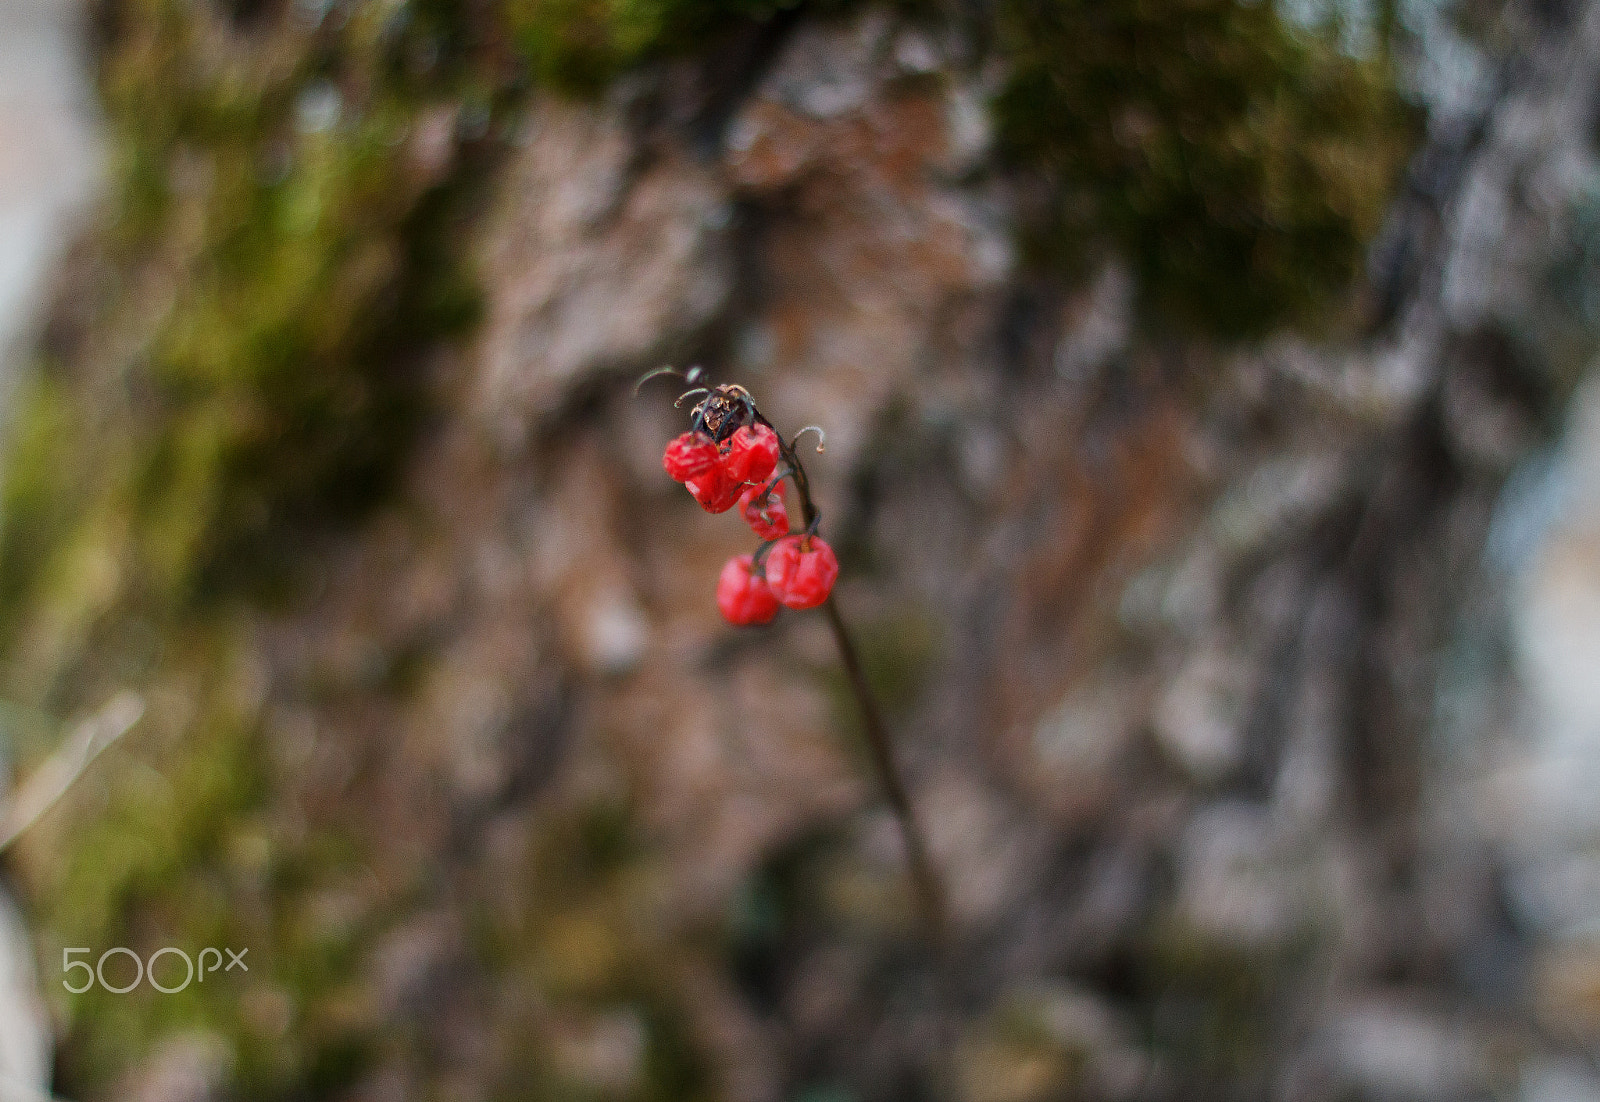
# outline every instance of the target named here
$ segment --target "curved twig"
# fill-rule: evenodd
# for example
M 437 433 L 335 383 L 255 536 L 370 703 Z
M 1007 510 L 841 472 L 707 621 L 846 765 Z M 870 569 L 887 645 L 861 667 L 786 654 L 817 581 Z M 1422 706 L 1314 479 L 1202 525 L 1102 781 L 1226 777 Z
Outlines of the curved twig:
M 671 365 L 664 365 L 653 369 L 642 376 L 636 381 L 634 393 L 636 397 L 640 392 L 644 384 L 655 378 L 668 375 L 679 377 L 687 380 L 687 376 Z
M 798 431 L 790 441 L 789 446 L 791 450 L 796 448 L 801 437 L 808 432 L 814 432 L 818 439 L 814 450 L 819 454 L 824 452 L 826 439 L 825 430 L 817 425 L 807 425 Z

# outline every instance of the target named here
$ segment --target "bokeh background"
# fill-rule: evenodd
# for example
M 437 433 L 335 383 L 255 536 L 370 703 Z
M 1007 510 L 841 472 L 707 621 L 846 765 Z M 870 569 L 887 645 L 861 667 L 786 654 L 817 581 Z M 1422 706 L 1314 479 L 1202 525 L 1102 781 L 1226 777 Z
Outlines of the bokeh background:
M 1600 331 L 1600 2 L 1547 0 L 0 0 L 0 712 L 10 845 L 0 860 L 0 1097 L 125 1102 L 724 1099 L 757 1101 L 1600 1100 L 1600 383 L 1585 383 Z M 733 516 L 707 517 L 659 469 L 660 448 L 685 425 L 668 385 L 631 382 L 664 361 L 746 384 L 779 426 L 824 425 L 829 446 L 808 465 L 845 572 L 840 587 L 951 900 L 949 952 L 930 951 L 828 632 L 815 613 L 736 633 L 712 601 L 721 561 L 754 542 Z M 63 991 L 62 948 L 247 948 L 248 968 L 173 993 Z M 75 777 L 47 812 L 28 796 Z

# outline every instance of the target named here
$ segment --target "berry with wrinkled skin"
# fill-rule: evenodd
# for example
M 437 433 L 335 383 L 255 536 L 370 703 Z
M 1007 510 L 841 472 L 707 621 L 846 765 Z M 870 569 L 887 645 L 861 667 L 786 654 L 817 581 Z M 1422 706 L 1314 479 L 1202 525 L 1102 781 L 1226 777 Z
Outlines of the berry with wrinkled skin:
M 753 556 L 746 554 L 729 559 L 718 578 L 717 599 L 719 609 L 724 618 L 734 625 L 743 626 L 766 623 L 776 615 L 779 607 L 778 600 L 763 577 L 752 573 Z
M 818 606 L 827 600 L 840 571 L 835 553 L 825 541 L 815 535 L 793 535 L 782 538 L 772 547 L 765 560 L 766 583 L 782 604 L 791 609 L 806 609 Z
M 699 478 L 723 465 L 723 458 L 715 442 L 703 433 L 685 432 L 668 444 L 663 457 L 663 469 L 676 481 L 682 483 Z
M 686 481 L 685 486 L 706 511 L 715 514 L 725 512 L 734 506 L 740 498 L 743 488 L 741 483 L 729 477 L 721 466 L 713 468 L 701 475 Z
M 738 481 L 763 483 L 771 477 L 780 456 L 780 445 L 776 433 L 768 426 L 761 424 L 744 425 L 729 438 L 724 456 L 724 467 L 730 477 Z
M 741 515 L 754 533 L 764 540 L 770 540 L 786 535 L 789 530 L 789 522 L 781 484 L 769 490 L 763 485 L 753 485 L 746 488 L 738 499 Z

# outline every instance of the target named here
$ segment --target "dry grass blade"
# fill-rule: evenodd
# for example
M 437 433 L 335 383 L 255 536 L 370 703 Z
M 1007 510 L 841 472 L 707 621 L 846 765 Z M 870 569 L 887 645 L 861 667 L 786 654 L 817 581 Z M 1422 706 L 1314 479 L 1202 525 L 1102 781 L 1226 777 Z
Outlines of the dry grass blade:
M 0 852 L 6 848 L 55 804 L 99 754 L 119 739 L 139 721 L 145 710 L 144 700 L 135 693 L 125 691 L 116 695 L 96 712 L 78 724 L 66 740 L 19 788 L 13 798 L 0 807 Z

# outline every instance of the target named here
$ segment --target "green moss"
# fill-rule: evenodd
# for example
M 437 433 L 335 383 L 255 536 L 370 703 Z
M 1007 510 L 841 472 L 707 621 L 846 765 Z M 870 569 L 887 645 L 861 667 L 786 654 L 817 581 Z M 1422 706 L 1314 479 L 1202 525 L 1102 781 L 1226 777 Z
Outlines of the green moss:
M 461 230 L 493 142 L 455 150 L 445 172 L 420 176 L 404 138 L 424 113 L 480 94 L 486 41 L 447 52 L 421 76 L 403 62 L 440 28 L 421 19 L 396 29 L 370 5 L 335 26 L 306 28 L 288 5 L 243 28 L 218 7 L 179 0 L 120 0 L 101 6 L 101 90 L 113 153 L 109 230 L 92 256 L 94 300 L 72 305 L 87 333 L 67 339 L 12 400 L 0 493 L 0 648 L 10 749 L 25 760 L 55 742 L 12 721 L 11 714 L 70 716 L 127 686 L 146 692 L 154 715 L 100 762 L 57 812 L 56 851 L 23 860 L 48 963 L 65 946 L 156 948 L 249 947 L 251 972 L 162 995 L 145 986 L 122 996 L 96 990 L 64 999 L 63 1086 L 76 1096 L 104 1097 L 170 1033 L 197 1027 L 220 1038 L 231 1055 L 230 1098 L 327 1097 L 360 1073 L 375 1049 L 354 991 L 366 918 L 331 928 L 317 909 L 324 893 L 350 884 L 371 855 L 330 821 L 305 825 L 294 794 L 263 752 L 273 736 L 244 686 L 236 611 L 303 557 L 308 536 L 355 521 L 394 481 L 426 409 L 419 365 L 474 322 L 479 308 Z M 337 112 L 309 125 L 301 105 L 336 90 Z
M 95 322 L 104 331 L 125 333 L 131 354 L 51 365 L 19 408 L 4 492 L 8 510 L 0 536 L 0 600 L 18 601 L 74 526 L 72 514 L 117 512 L 128 518 L 123 577 L 153 605 L 169 608 L 269 575 L 291 557 L 307 527 L 356 516 L 389 485 L 422 414 L 419 366 L 432 344 L 462 332 L 478 313 L 456 230 L 471 176 L 419 179 L 403 139 L 412 120 L 441 98 L 481 85 L 467 59 L 440 66 L 431 85 L 392 76 L 407 36 L 383 35 L 361 18 L 314 38 L 287 26 L 242 35 L 213 10 L 170 0 L 110 5 L 101 84 L 114 146 L 116 226 L 108 259 L 121 272 Z M 80 454 L 100 457 L 94 477 L 72 494 L 59 484 L 83 469 Z M 306 101 L 332 103 L 331 119 L 303 126 Z
M 625 70 L 651 58 L 703 48 L 707 39 L 743 22 L 768 20 L 784 9 L 797 7 L 802 0 L 507 0 L 507 16 L 518 43 L 538 81 L 579 94 L 594 94 Z M 819 7 L 839 6 L 825 1 Z
M 859 632 L 860 659 L 869 681 L 878 693 L 883 706 L 893 712 L 901 712 L 913 705 L 927 682 L 940 651 L 943 622 L 921 609 L 906 607 L 880 618 L 865 622 Z
M 479 964 L 504 982 L 514 977 L 530 996 L 499 1025 L 518 1037 L 517 1054 L 495 1097 L 539 1099 L 612 1099 L 647 1102 L 707 1097 L 710 1080 L 705 1053 L 684 1024 L 691 1018 L 678 969 L 695 948 L 660 929 L 658 865 L 643 840 L 627 806 L 611 797 L 593 796 L 549 801 L 530 828 L 527 864 L 515 881 L 523 894 L 518 906 L 479 910 L 474 919 L 474 943 Z M 626 1019 L 639 1028 L 637 1057 L 602 1083 L 579 1060 L 576 1067 L 560 1038 L 600 1019 Z M 517 1011 L 542 1007 L 533 1020 L 521 1021 Z M 551 1030 L 551 1014 L 567 1028 Z
M 62 947 L 88 947 L 91 965 L 108 946 L 127 946 L 144 958 L 167 944 L 185 950 L 193 958 L 204 945 L 261 945 L 258 932 L 249 930 L 229 898 L 230 860 L 223 844 L 238 816 L 264 798 L 264 777 L 248 724 L 221 709 L 196 731 L 185 752 L 159 771 L 150 764 L 148 736 L 139 733 L 101 764 L 98 777 L 116 776 L 96 814 L 76 820 L 70 857 L 34 875 L 39 917 L 53 945 L 51 959 L 60 960 Z M 69 1034 L 63 1049 L 67 1081 L 82 1086 L 108 1082 L 160 1036 L 176 1028 L 203 1024 L 212 1029 L 236 1019 L 237 985 L 212 978 L 171 995 L 158 994 L 143 984 L 129 994 L 115 994 L 98 987 L 66 998 Z M 183 969 L 177 960 L 163 960 L 161 978 L 169 986 L 177 985 Z M 107 977 L 124 984 L 133 978 L 115 970 L 132 963 L 124 959 L 108 962 Z
M 1183 1076 L 1201 1082 L 1241 1084 L 1266 1065 L 1269 1052 L 1280 1042 L 1274 1008 L 1293 984 L 1303 979 L 1314 937 L 1309 929 L 1282 946 L 1250 947 L 1223 940 L 1171 915 L 1155 920 L 1148 929 L 1135 972 L 1136 994 L 1154 1052 Z
M 184 950 L 193 961 L 205 946 L 245 949 L 248 970 L 211 974 L 169 995 L 143 984 L 121 995 L 95 987 L 63 999 L 62 1087 L 79 1096 L 101 1096 L 168 1035 L 199 1029 L 219 1040 L 229 1061 L 230 1097 L 271 1099 L 336 1090 L 360 1073 L 378 1040 L 370 1022 L 346 1012 L 376 925 L 367 917 L 332 922 L 319 911 L 323 894 L 349 884 L 364 866 L 362 851 L 325 828 L 293 843 L 282 838 L 274 803 L 283 781 L 273 773 L 260 723 L 218 689 L 193 701 L 197 713 L 179 728 L 151 718 L 96 769 L 97 797 L 81 792 L 74 801 L 70 858 L 28 869 L 49 959 L 60 960 L 62 946 L 89 947 L 91 964 L 107 946 L 127 946 L 145 959 L 165 945 Z M 160 962 L 162 983 L 177 986 L 185 968 L 173 957 Z M 133 979 L 127 959 L 112 959 L 106 973 L 115 983 Z M 226 643 L 203 650 L 225 667 Z M 224 686 L 238 679 L 224 671 L 215 680 Z
M 862 669 L 888 719 L 899 717 L 914 706 L 934 667 L 940 651 L 942 623 L 918 607 L 904 606 L 875 618 L 851 625 Z M 814 673 L 829 696 L 837 725 L 858 741 L 861 755 L 866 753 L 859 708 L 847 677 L 835 662 L 818 666 Z
M 1084 265 L 1101 243 L 1112 243 L 1135 264 L 1149 305 L 1170 321 L 1230 338 L 1254 336 L 1280 324 L 1318 324 L 1359 273 L 1365 247 L 1382 219 L 1415 134 L 1411 118 L 1395 93 L 1385 58 L 1355 59 L 1339 49 L 1337 27 L 1313 32 L 1285 24 L 1268 0 L 995 0 L 995 51 L 1012 75 L 994 106 L 1003 144 L 1016 165 L 1043 172 L 1049 188 L 1028 243 L 1035 256 L 1072 269 Z M 507 21 L 538 82 L 593 95 L 623 72 L 648 59 L 699 48 L 715 33 L 747 20 L 764 20 L 801 0 L 508 0 Z M 938 18 L 939 4 L 911 2 L 894 5 L 924 18 Z M 847 0 L 823 0 L 808 7 L 841 12 Z
M 1097 241 L 1110 241 L 1132 261 L 1149 304 L 1172 320 L 1231 337 L 1255 335 L 1279 324 L 1312 322 L 1350 284 L 1391 197 L 1410 138 L 1408 123 L 1381 62 L 1352 59 L 1330 38 L 1290 29 L 1270 4 L 1227 0 L 1001 0 L 1001 47 L 1011 60 L 1013 74 L 995 106 L 1003 144 L 1016 162 L 1042 168 L 1054 186 L 1033 245 L 1047 256 L 1081 260 Z
M 1047 999 L 1032 991 L 1005 992 L 992 1012 L 962 1044 L 956 1063 L 970 1095 L 1021 1101 L 1093 1096 L 1093 1085 L 1088 1081 L 1093 1038 L 1064 1036 L 1058 1024 L 1052 1021 L 1052 1009 Z
M 51 551 L 63 541 L 77 519 L 74 514 L 82 498 L 81 473 L 61 444 L 75 434 L 77 413 L 67 388 L 48 376 L 34 379 L 13 396 L 15 429 L 5 460 L 6 475 L 0 489 L 0 565 L 0 624 L 15 623 L 19 604 L 30 582 L 45 568 Z

